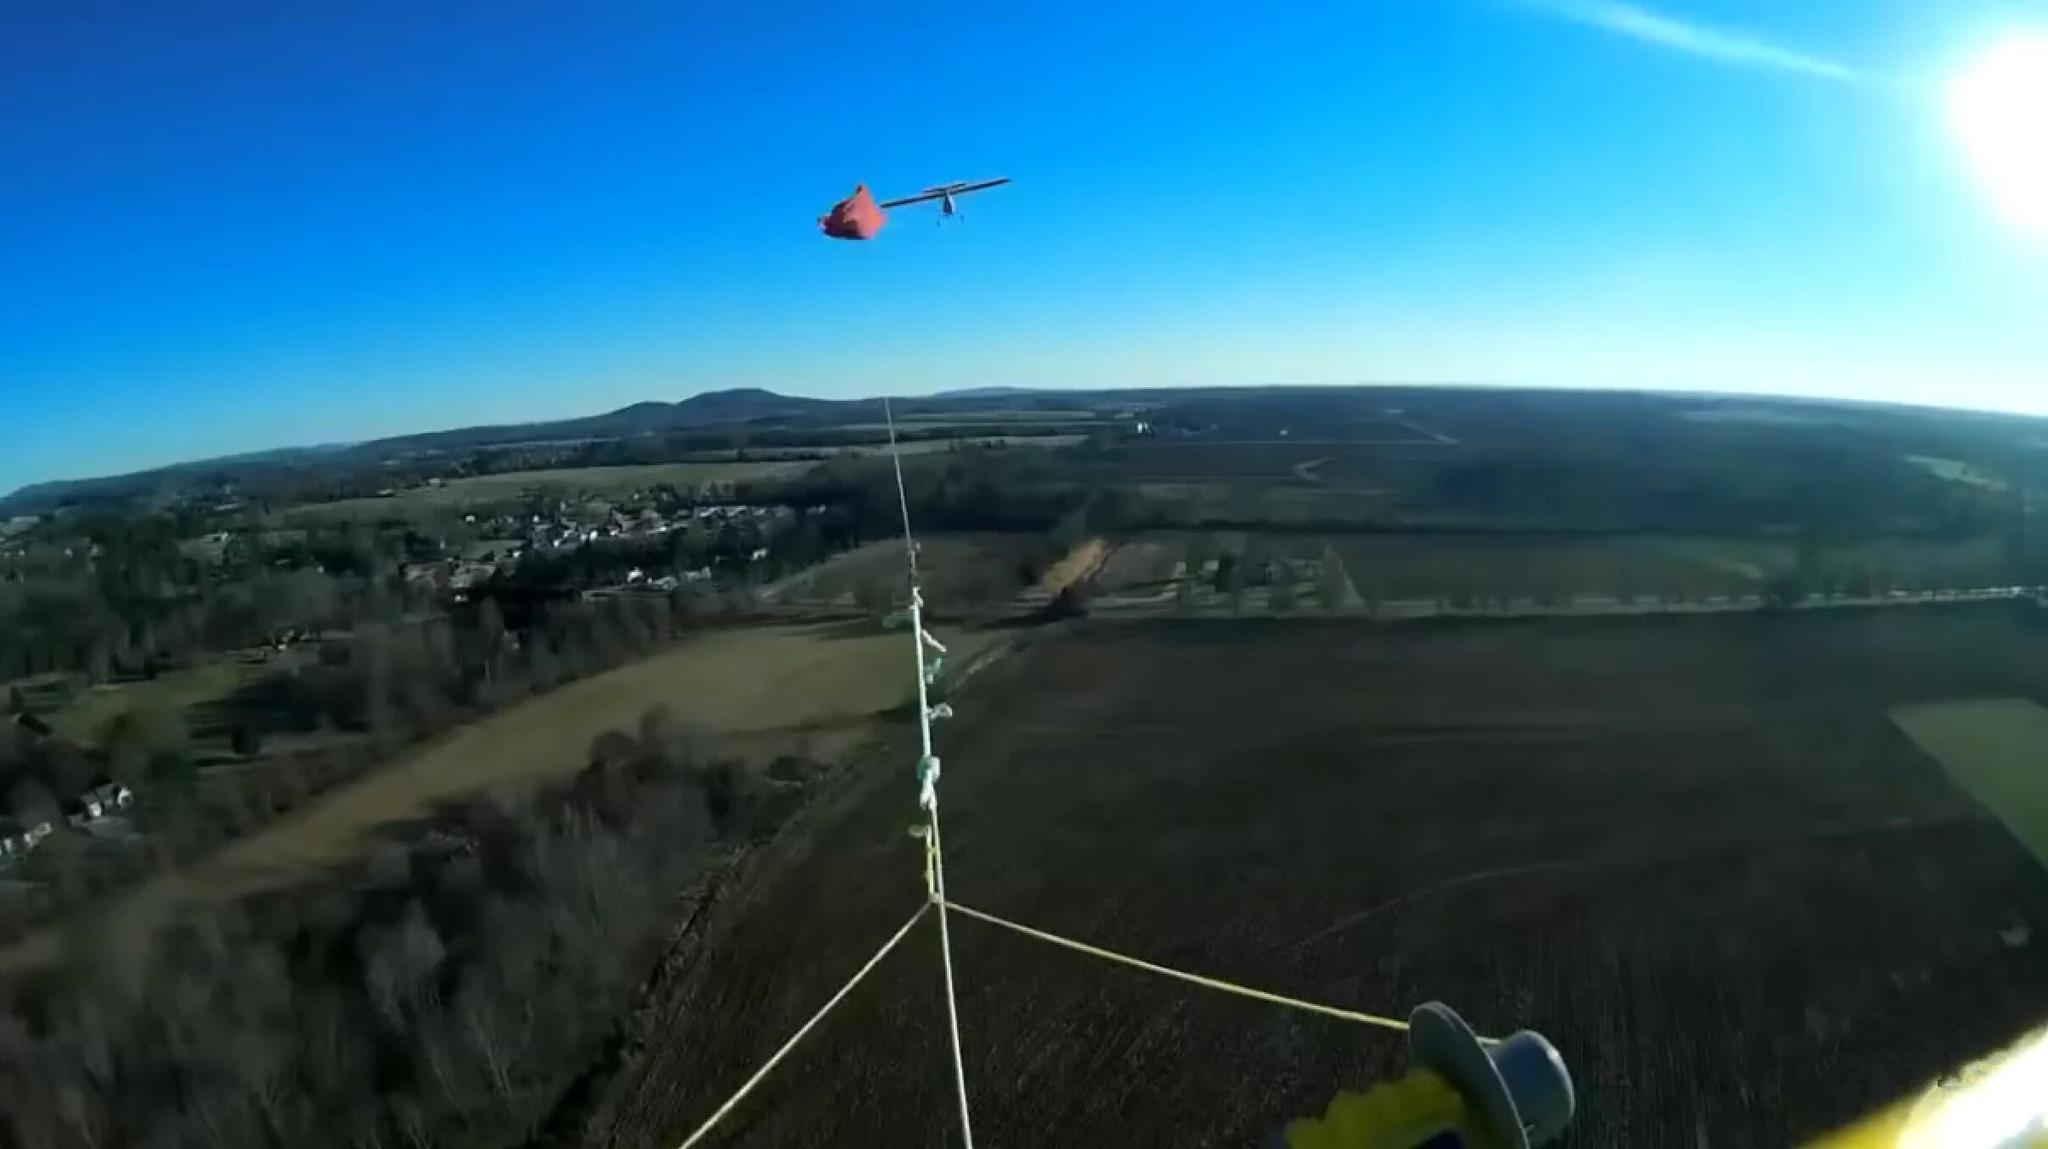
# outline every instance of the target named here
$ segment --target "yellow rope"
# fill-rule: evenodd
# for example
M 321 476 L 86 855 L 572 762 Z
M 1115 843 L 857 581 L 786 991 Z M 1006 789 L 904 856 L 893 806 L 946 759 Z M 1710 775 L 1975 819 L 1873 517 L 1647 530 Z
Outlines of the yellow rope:
M 1056 946 L 1226 993 L 1348 1021 L 1404 1032 L 1410 1027 L 1404 1020 L 1322 1004 L 1258 989 L 1221 979 L 1174 969 L 1090 944 L 1037 929 L 951 901 L 944 904 L 951 910 Z M 1481 1038 L 1484 1043 L 1493 1044 L 1493 1039 Z
M 690 1149 L 700 1141 L 748 1095 L 775 1067 L 860 981 L 864 979 L 922 918 L 930 907 L 929 903 L 921 906 L 825 1004 L 815 1013 L 744 1083 L 733 1093 L 729 1099 L 682 1142 L 678 1149 Z

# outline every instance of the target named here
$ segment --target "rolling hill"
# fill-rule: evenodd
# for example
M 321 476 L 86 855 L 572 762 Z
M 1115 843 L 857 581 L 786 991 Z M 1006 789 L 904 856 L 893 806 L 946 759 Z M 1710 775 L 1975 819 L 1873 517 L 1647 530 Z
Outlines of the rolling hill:
M 29 484 L 0 499 L 0 516 L 36 513 L 71 504 L 145 496 L 174 487 L 233 482 L 267 474 L 285 473 L 334 462 L 395 459 L 504 444 L 627 438 L 670 431 L 748 423 L 798 425 L 882 414 L 879 400 L 829 400 L 783 395 L 756 387 L 705 392 L 676 402 L 646 401 L 601 414 L 554 421 L 478 426 L 338 445 L 282 449 L 189 462 L 120 475 Z

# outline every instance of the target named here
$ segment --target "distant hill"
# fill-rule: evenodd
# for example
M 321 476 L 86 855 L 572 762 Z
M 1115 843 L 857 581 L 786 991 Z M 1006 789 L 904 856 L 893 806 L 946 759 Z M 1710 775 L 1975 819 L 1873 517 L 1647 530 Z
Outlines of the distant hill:
M 265 472 L 288 471 L 339 458 L 394 458 L 516 443 L 628 438 L 668 431 L 756 422 L 803 424 L 848 419 L 871 413 L 878 420 L 882 411 L 878 400 L 827 400 L 783 395 L 756 387 L 705 392 L 676 402 L 644 401 L 604 414 L 544 422 L 469 427 L 350 444 L 281 449 L 190 462 L 121 475 L 30 484 L 0 499 L 0 517 L 38 512 L 80 502 L 132 498 L 198 482 L 228 481 Z
M 940 392 L 933 397 L 939 399 L 987 399 L 1037 395 L 1041 392 L 1034 388 L 1011 386 L 991 386 L 959 389 Z
M 604 414 L 546 422 L 482 426 L 390 438 L 363 444 L 361 448 L 389 456 L 429 451 L 516 443 L 623 438 L 675 430 L 754 422 L 809 422 L 850 415 L 870 405 L 879 417 L 879 402 L 867 400 L 838 401 L 781 395 L 764 389 L 746 388 L 706 392 L 677 402 L 644 401 Z
M 359 449 L 358 444 L 332 444 L 306 447 L 281 448 L 175 464 L 139 472 L 75 480 L 58 480 L 26 485 L 0 499 L 0 518 L 34 513 L 76 503 L 132 498 L 177 485 L 189 485 L 259 472 L 300 468 Z
M 208 491 L 255 491 L 272 481 L 287 491 L 345 476 L 357 482 L 389 465 L 396 474 L 432 474 L 443 457 L 490 448 L 560 445 L 571 455 L 578 444 L 705 430 L 705 439 L 730 437 L 724 429 L 807 432 L 816 428 L 878 425 L 884 420 L 882 399 L 829 400 L 781 394 L 756 387 L 704 392 L 678 401 L 642 401 L 606 413 L 553 421 L 476 426 L 348 444 L 282 449 L 183 463 L 132 474 L 33 484 L 0 499 L 0 519 L 86 503 L 127 501 Z M 992 421 L 1035 410 L 1068 418 L 1078 410 L 1105 416 L 1173 403 L 1199 419 L 1210 405 L 1234 405 L 1239 418 L 1245 401 L 1285 405 L 1292 421 L 1305 405 L 1355 403 L 1362 394 L 1379 405 L 1472 401 L 1500 409 L 1500 404 L 1610 408 L 1620 403 L 1663 408 L 1691 423 L 1823 427 L 1853 422 L 1919 426 L 1931 419 L 1947 427 L 2009 425 L 2025 428 L 2029 450 L 2048 450 L 2042 419 L 1845 401 L 1708 393 L 1546 390 L 1463 384 L 1375 384 L 1356 387 L 1250 387 L 1078 390 L 980 386 L 899 400 L 893 409 L 897 419 L 971 421 L 985 412 Z

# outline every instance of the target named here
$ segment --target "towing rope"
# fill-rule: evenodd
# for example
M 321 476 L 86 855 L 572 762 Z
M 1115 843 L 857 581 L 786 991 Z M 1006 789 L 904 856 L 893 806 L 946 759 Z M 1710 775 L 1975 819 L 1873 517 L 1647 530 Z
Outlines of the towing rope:
M 921 590 L 900 454 L 889 399 L 883 399 L 895 481 L 902 518 L 909 575 L 909 616 L 914 654 L 921 754 L 918 765 L 919 804 L 927 816 L 926 830 L 928 905 L 937 906 L 943 979 L 951 1051 L 964 1149 L 974 1149 L 948 925 L 937 785 L 941 772 L 940 759 L 933 753 L 932 722 L 938 716 L 929 701 L 929 686 L 937 679 L 940 663 L 936 658 L 929 667 L 926 661 L 927 644 L 942 657 L 946 649 L 923 629 Z
M 919 907 L 912 915 L 824 1005 L 818 1010 L 739 1087 L 725 1103 L 681 1142 L 679 1149 L 691 1149 L 713 1130 L 775 1067 L 820 1021 L 850 993 L 910 931 L 921 920 L 930 905 L 926 904 Z
M 1408 1022 L 1396 1018 L 1323 1004 L 1259 989 L 1223 979 L 1176 969 L 1018 923 L 956 902 L 947 905 L 953 911 L 1062 948 L 1225 993 L 1343 1020 L 1404 1032 L 1410 1028 Z
M 937 786 L 942 764 L 933 752 L 932 723 L 953 713 L 947 704 L 930 705 L 929 688 L 938 678 L 946 648 L 923 628 L 923 606 L 903 473 L 889 400 L 883 399 L 909 569 L 909 614 L 915 658 L 921 755 L 917 763 L 918 803 L 926 818 L 923 826 L 926 902 L 738 1090 L 677 1147 L 691 1149 L 707 1136 L 832 1009 L 917 925 L 927 911 L 936 907 L 951 1053 L 963 1141 L 966 1149 L 974 1147 L 948 924 L 949 910 L 1068 950 L 1220 992 L 1345 1021 L 1397 1031 L 1409 1030 L 1408 1022 L 1393 1017 L 1343 1008 L 1267 991 L 1228 980 L 1180 970 L 1039 929 L 948 900 L 946 893 Z M 1481 1043 L 1492 1045 L 1495 1039 L 1481 1037 Z M 927 647 L 935 656 L 927 662 Z

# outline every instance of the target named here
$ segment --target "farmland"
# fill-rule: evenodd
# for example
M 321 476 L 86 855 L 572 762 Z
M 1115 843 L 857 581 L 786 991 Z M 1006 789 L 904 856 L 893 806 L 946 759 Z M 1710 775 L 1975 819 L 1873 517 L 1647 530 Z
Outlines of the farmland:
M 1045 566 L 1058 556 L 1058 548 L 1042 537 L 1016 534 L 976 533 L 968 534 L 931 534 L 919 538 L 919 566 L 927 602 L 940 611 L 1000 608 L 1020 592 L 1034 585 Z M 775 591 L 778 600 L 792 603 L 881 604 L 901 601 L 906 580 L 904 547 L 900 540 L 885 540 L 845 552 L 786 582 Z
M 1402 425 L 1330 428 L 1311 437 L 1256 437 L 1249 431 L 1136 440 L 1082 451 L 1072 460 L 1077 472 L 1092 481 L 1121 483 L 1168 509 L 1179 520 L 1297 521 L 1374 519 L 1389 514 L 1395 503 L 1390 496 L 1423 486 L 1447 458 L 1458 457 L 1454 447 Z M 1359 438 L 1333 438 L 1348 429 Z
M 949 889 L 960 902 L 1132 953 L 1323 1001 L 1395 1013 L 1430 997 L 1452 1002 L 1486 1032 L 1530 1025 L 1557 1041 L 1581 1083 L 1573 1146 L 1782 1144 L 1821 1133 L 2003 1044 L 2048 1015 L 2048 877 L 2006 830 L 1890 722 L 1891 709 L 1950 698 L 2048 697 L 2034 608 L 2008 606 L 1890 612 L 1428 625 L 1100 624 L 1040 644 L 988 672 L 940 735 L 947 766 Z M 1191 990 L 957 919 L 952 936 L 978 1137 L 1005 1144 L 1254 1144 L 1288 1117 L 1318 1110 L 1334 1090 L 1397 1072 L 1406 1055 L 1397 1037 Z M 592 1145 L 668 1145 L 712 1108 L 917 903 L 917 854 L 899 830 L 912 811 L 892 761 L 843 793 L 762 862 L 642 1024 L 735 1035 L 717 1042 L 660 1040 L 617 1081 L 585 1133 Z M 945 1143 L 952 1120 L 935 942 L 926 934 L 891 957 L 737 1116 L 720 1144 Z
M 406 974 L 443 1001 L 406 1023 L 419 1067 L 466 1048 L 486 1074 L 353 1104 L 349 1080 L 317 1104 L 366 1112 L 364 1144 L 672 1146 L 918 904 L 905 646 L 903 515 L 913 520 L 924 596 L 951 653 L 1022 648 L 946 699 L 960 714 L 942 726 L 950 887 L 961 902 L 1182 967 L 1380 1013 L 1441 997 L 1489 1032 L 1533 1025 L 1560 1042 L 1582 1082 L 1577 1146 L 1779 1144 L 1820 1132 L 2003 1043 L 2048 1011 L 2039 757 L 2048 664 L 2038 653 L 2048 562 L 2038 423 L 1882 409 L 1667 397 L 1326 388 L 1095 395 L 1000 417 L 938 402 L 897 409 L 903 474 L 874 452 L 881 407 L 728 395 L 707 405 L 768 412 L 712 427 L 661 404 L 511 443 L 495 428 L 192 478 L 128 511 L 83 507 L 35 521 L 5 559 L 6 660 L 27 716 L 10 747 L 20 808 L 73 802 L 103 768 L 137 783 L 133 814 L 61 828 L 15 864 L 16 928 L 115 940 L 190 907 L 160 938 L 285 907 L 355 906 L 308 932 L 287 916 L 249 958 L 291 953 L 295 983 L 359 1004 L 379 962 L 445 952 L 473 974 Z M 953 922 L 978 1131 L 989 1144 L 1244 1144 L 1401 1064 L 1400 1039 L 1201 994 L 961 920 Z M 898 951 L 720 1133 L 726 1144 L 946 1143 L 949 1069 L 929 933 Z M 97 1023 L 70 1024 L 36 1056 L 99 1099 L 149 1091 L 161 1066 L 96 1077 Z M 538 1049 L 526 992 L 537 983 L 582 1012 L 575 1047 Z M 254 681 L 229 660 L 297 633 L 299 665 Z M 232 948 L 198 954 L 207 984 L 243 985 L 250 967 Z M 250 1019 L 248 1050 L 303 1040 L 283 1011 Z M 42 965 L 96 1011 L 102 978 Z M 788 751 L 847 767 L 738 769 Z M 237 1079 L 217 1091 L 254 1114 L 270 1096 Z M 370 1035 L 412 1006 L 355 1004 Z M 709 739 L 639 720 L 656 703 Z M 160 1089 L 154 1117 L 182 1112 L 184 1087 Z M 576 967 L 605 983 L 594 997 L 555 973 Z M 477 1113 L 504 1113 L 511 1140 L 482 1132 Z M 526 874 L 545 861 L 548 896 L 531 900 Z M 628 938 L 592 967 L 590 937 Z M 952 436 L 1020 441 L 955 451 Z M 147 712 L 93 741 L 129 705 Z
M 1379 463 L 1441 446 L 1428 439 L 1409 438 L 1390 441 L 1364 440 L 1253 439 L 1161 441 L 1136 443 L 1106 452 L 1103 462 L 1138 480 L 1157 482 L 1233 480 L 1237 481 L 1292 480 L 1309 485 L 1371 479 L 1382 473 Z
M 575 683 L 455 731 L 220 850 L 185 872 L 164 877 L 124 895 L 118 914 L 129 928 L 146 928 L 169 904 L 186 897 L 230 897 L 254 887 L 274 885 L 360 856 L 382 827 L 427 815 L 443 803 L 474 792 L 524 788 L 572 774 L 586 765 L 592 739 L 609 730 L 633 730 L 652 707 L 665 706 L 679 727 L 721 737 L 726 745 L 757 758 L 792 752 L 834 759 L 874 732 L 872 718 L 909 698 L 912 678 L 900 636 L 866 627 L 809 626 L 718 630 L 656 656 Z M 0 954 L 0 965 L 34 964 L 55 957 L 55 935 L 46 931 Z M 985 632 L 948 632 L 961 660 L 972 659 L 992 638 Z
M 1945 768 L 1957 782 L 1997 816 L 2044 866 L 2048 868 L 2048 768 L 2044 768 L 2041 751 L 2048 743 L 2048 711 L 2032 700 L 2020 698 L 1991 698 L 1921 704 L 1901 708 L 1892 715 L 1903 731 Z
M 694 453 L 689 462 L 737 463 L 815 460 L 821 456 L 836 457 L 886 456 L 892 451 L 887 443 L 846 445 L 809 445 L 785 447 L 758 447 Z M 907 456 L 943 453 L 974 447 L 986 448 L 1035 447 L 1050 449 L 1073 446 L 1087 437 L 1080 434 L 978 435 L 960 438 L 916 438 L 897 443 L 895 453 Z
M 1255 401 L 1190 406 L 1162 425 L 1145 422 L 1140 431 L 1082 443 L 1064 459 L 1074 480 L 1093 486 L 1113 485 L 1142 497 L 1154 517 L 1177 523 L 1289 523 L 1379 521 L 1398 512 L 1402 494 L 1424 489 L 1442 466 L 1465 456 L 1459 440 L 1409 416 L 1358 400 L 1333 405 L 1324 398 L 1294 396 L 1292 402 L 1270 405 Z
M 68 704 L 48 719 L 58 734 L 85 745 L 97 744 L 107 724 L 118 715 L 131 710 L 159 710 L 182 716 L 190 726 L 199 724 L 199 714 L 263 672 L 284 668 L 299 660 L 298 654 L 273 656 L 266 650 L 234 656 L 211 658 L 189 667 L 167 671 L 152 679 L 94 686 L 76 695 Z
M 592 739 L 607 730 L 632 729 L 650 708 L 663 705 L 682 727 L 735 738 L 735 746 L 840 753 L 865 730 L 858 721 L 900 704 L 910 695 L 911 677 L 900 637 L 863 627 L 857 634 L 832 625 L 716 631 L 671 651 L 578 682 L 464 728 L 223 852 L 208 866 L 212 877 L 231 887 L 259 875 L 329 864 L 361 850 L 366 834 L 385 823 L 425 813 L 451 797 L 503 786 L 518 787 L 583 768 Z M 969 634 L 962 639 L 963 656 L 981 649 L 981 637 Z
M 1804 590 L 1817 595 L 1972 589 L 2002 585 L 2011 573 L 1999 540 L 1872 539 L 1815 549 L 1784 539 L 1674 535 L 1493 532 L 1366 533 L 1325 535 L 1215 531 L 1148 533 L 1120 545 L 1099 582 L 1106 592 L 1160 595 L 1178 580 L 1192 579 L 1194 594 L 1179 605 L 1224 610 L 1220 556 L 1270 572 L 1260 586 L 1285 573 L 1311 588 L 1329 555 L 1337 556 L 1347 579 L 1369 603 L 1440 603 L 1450 606 L 1568 604 L 1579 601 L 1703 602 L 1709 600 L 1758 600 L 1783 579 L 1796 577 Z M 1249 601 L 1263 603 L 1261 591 Z

